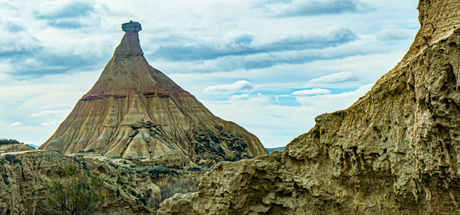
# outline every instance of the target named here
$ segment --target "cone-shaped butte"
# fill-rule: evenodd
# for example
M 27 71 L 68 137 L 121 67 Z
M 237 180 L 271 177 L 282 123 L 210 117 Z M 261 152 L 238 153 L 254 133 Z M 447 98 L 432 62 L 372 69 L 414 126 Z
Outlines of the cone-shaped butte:
M 188 157 L 195 162 L 208 162 L 212 160 L 235 160 L 267 154 L 266 150 L 255 136 L 233 122 L 223 120 L 215 116 L 192 95 L 176 84 L 163 73 L 151 67 L 143 56 L 139 41 L 138 32 L 141 28 L 139 23 L 131 21 L 122 25 L 125 35 L 99 78 L 90 91 L 81 98 L 67 118 L 63 121 L 56 131 L 40 148 L 46 150 L 58 150 L 66 154 L 70 154 L 82 151 L 94 151 L 110 157 L 120 156 L 125 157 L 151 159 L 160 157 L 168 153 L 181 154 Z

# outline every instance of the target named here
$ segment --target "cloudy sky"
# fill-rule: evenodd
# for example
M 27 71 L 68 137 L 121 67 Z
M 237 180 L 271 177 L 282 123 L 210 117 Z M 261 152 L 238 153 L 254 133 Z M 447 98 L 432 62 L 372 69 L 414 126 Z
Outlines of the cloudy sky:
M 23 142 L 39 145 L 46 141 L 70 112 L 78 99 L 90 89 L 111 57 L 123 34 L 119 24 L 131 20 L 139 21 L 144 29 L 140 33 L 141 44 L 146 58 L 152 66 L 163 72 L 196 97 L 217 116 L 237 123 L 256 135 L 266 147 L 284 146 L 297 136 L 308 131 L 314 124 L 314 117 L 320 114 L 346 108 L 368 91 L 378 78 L 396 65 L 408 49 L 419 27 L 417 16 L 417 0 L 246 0 L 157 0 L 153 1 L 97 0 L 93 1 L 77 0 L 0 0 L 0 138 L 13 138 Z

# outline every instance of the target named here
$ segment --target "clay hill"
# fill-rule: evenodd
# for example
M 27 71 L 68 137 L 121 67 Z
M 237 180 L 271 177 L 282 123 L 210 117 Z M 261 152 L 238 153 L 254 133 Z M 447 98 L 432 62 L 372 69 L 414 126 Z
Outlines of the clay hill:
M 318 116 L 314 128 L 292 140 L 282 152 L 233 163 L 227 162 L 220 163 L 202 179 L 198 193 L 178 194 L 162 203 L 159 214 L 319 214 L 460 214 L 460 88 L 460 0 L 420 0 L 418 8 L 421 27 L 409 51 L 397 66 L 379 79 L 372 89 L 347 109 Z
M 197 164 L 206 164 L 210 161 L 231 160 L 237 160 L 267 154 L 258 138 L 233 122 L 223 120 L 215 116 L 192 95 L 176 84 L 163 73 L 151 67 L 144 57 L 140 44 L 138 33 L 141 29 L 141 25 L 137 22 L 130 22 L 122 24 L 122 29 L 126 32 L 121 42 L 99 78 L 90 91 L 81 98 L 67 118 L 61 124 L 56 131 L 39 149 L 48 150 L 56 150 L 69 154 L 80 152 L 94 152 L 110 157 L 153 159 L 165 157 L 187 157 Z

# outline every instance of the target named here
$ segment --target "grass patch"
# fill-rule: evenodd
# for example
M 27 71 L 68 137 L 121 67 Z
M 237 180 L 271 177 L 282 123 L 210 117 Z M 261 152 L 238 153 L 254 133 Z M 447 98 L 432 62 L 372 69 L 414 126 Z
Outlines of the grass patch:
M 188 173 L 161 178 L 153 182 L 160 188 L 160 191 L 152 193 L 152 197 L 148 203 L 148 206 L 154 208 L 154 215 L 156 212 L 159 208 L 159 206 L 164 200 L 173 196 L 177 193 L 183 193 L 183 194 L 197 191 L 203 174 L 202 172 L 188 172 Z

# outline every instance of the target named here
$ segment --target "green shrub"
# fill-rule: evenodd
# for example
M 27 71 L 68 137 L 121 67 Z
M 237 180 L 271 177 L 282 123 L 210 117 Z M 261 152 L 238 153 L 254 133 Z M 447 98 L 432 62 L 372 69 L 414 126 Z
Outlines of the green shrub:
M 177 171 L 170 169 L 166 167 L 160 166 L 161 167 L 156 167 L 151 169 L 148 171 L 151 176 L 156 180 L 160 179 L 160 177 L 165 176 L 176 176 L 178 174 Z
M 234 148 L 235 150 L 241 152 L 239 151 L 243 151 L 243 147 L 238 145 L 239 146 L 235 146 Z
M 23 143 L 13 139 L 7 139 L 3 138 L 1 139 L 0 140 L 0 146 L 4 145 L 15 144 L 23 144 Z
M 84 171 L 77 169 L 75 166 L 71 165 L 65 169 L 65 178 L 60 178 L 55 174 L 50 182 L 45 183 L 46 189 L 47 187 L 45 204 L 46 204 L 48 210 L 56 212 L 62 215 L 68 214 L 75 215 L 89 215 L 94 213 L 97 209 L 100 203 L 104 202 L 105 195 L 102 194 L 103 183 L 103 179 L 97 175 L 92 174 L 88 171 Z
M 118 212 L 109 211 L 108 215 L 133 215 L 133 213 L 125 210 L 121 211 L 123 210 L 119 210 Z
M 86 151 L 84 150 L 79 150 L 78 153 L 87 153 L 96 152 L 95 149 L 91 148 L 90 149 Z
M 122 159 L 122 157 L 120 156 L 113 156 L 109 158 L 116 159 Z
M 110 161 L 109 164 L 111 166 L 116 169 L 120 168 L 118 167 L 120 166 Z
M 10 185 L 10 182 L 8 178 L 6 177 L 4 177 L 3 180 L 5 185 Z
M 174 176 L 170 177 L 166 177 L 155 182 L 155 184 L 160 187 L 160 191 L 152 193 L 152 197 L 148 203 L 148 206 L 154 209 L 154 215 L 159 208 L 162 201 L 173 196 L 177 193 L 184 193 L 196 192 L 198 189 L 202 175 L 198 173 L 189 173 L 187 174 Z
M 20 162 L 20 160 L 16 159 L 16 156 L 8 154 L 6 154 L 6 156 L 5 154 L 3 158 L 5 161 L 9 161 L 10 163 L 10 165 L 12 165 Z
M 187 171 L 192 172 L 200 172 L 203 170 L 199 167 L 190 167 L 190 169 L 189 167 Z

